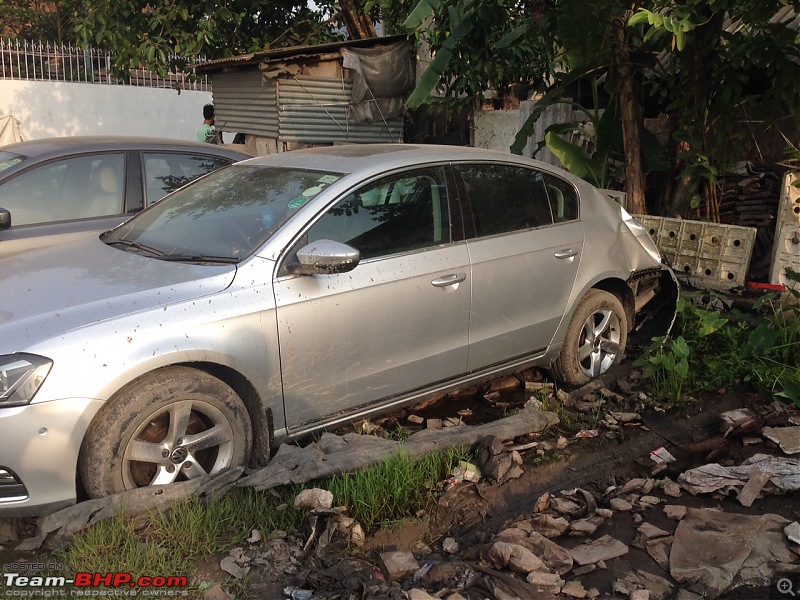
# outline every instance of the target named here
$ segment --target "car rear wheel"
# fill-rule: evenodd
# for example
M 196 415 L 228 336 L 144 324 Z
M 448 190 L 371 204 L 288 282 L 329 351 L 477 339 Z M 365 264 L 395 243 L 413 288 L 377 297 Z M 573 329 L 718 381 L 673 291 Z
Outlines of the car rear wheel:
M 625 311 L 619 299 L 611 293 L 597 289 L 591 289 L 577 307 L 568 327 L 561 352 L 553 365 L 553 370 L 557 378 L 567 384 L 572 386 L 581 385 L 604 373 L 612 366 L 620 362 L 624 353 L 627 337 L 628 325 Z
M 96 498 L 122 491 L 152 485 L 167 484 L 219 472 L 225 469 L 246 464 L 252 447 L 251 421 L 243 402 L 228 385 L 204 372 L 182 367 L 177 367 L 151 373 L 133 383 L 105 405 L 89 426 L 81 448 L 79 467 L 83 485 L 90 497 Z

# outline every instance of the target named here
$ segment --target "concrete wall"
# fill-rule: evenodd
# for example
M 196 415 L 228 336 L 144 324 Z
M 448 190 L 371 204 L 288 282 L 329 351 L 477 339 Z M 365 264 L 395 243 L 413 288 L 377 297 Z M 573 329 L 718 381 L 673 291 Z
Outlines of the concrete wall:
M 58 136 L 95 135 L 141 135 L 196 140 L 196 130 L 202 123 L 202 106 L 212 101 L 211 92 L 185 91 L 144 87 L 58 82 L 0 80 L 0 114 L 12 115 L 19 120 L 22 133 L 28 140 Z
M 519 109 L 475 111 L 474 119 L 473 144 L 477 147 L 499 150 L 509 152 L 516 135 L 531 114 L 535 105 L 534 101 L 522 101 Z M 545 139 L 545 130 L 552 124 L 577 121 L 584 117 L 574 112 L 571 106 L 567 104 L 554 104 L 545 109 L 535 123 L 534 130 L 523 152 L 524 156 L 531 157 L 539 142 Z M 535 158 L 552 165 L 561 167 L 561 163 L 546 147 L 537 153 Z
M 476 110 L 474 114 L 474 136 L 473 143 L 474 147 L 508 152 L 520 127 L 520 119 L 519 110 L 504 110 L 490 111 Z

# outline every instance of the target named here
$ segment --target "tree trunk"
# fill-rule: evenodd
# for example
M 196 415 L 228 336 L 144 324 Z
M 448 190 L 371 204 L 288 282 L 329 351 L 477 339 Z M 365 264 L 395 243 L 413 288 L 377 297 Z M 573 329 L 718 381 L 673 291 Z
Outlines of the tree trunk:
M 350 39 L 369 39 L 377 37 L 377 35 L 372 22 L 368 15 L 364 13 L 363 8 L 357 7 L 356 0 L 340 0 L 340 4 L 341 14 L 347 28 Z
M 681 61 L 681 71 L 686 79 L 677 83 L 691 91 L 691 96 L 683 113 L 677 116 L 682 122 L 683 137 L 691 139 L 679 154 L 694 154 L 694 160 L 700 157 L 708 157 L 724 155 L 726 149 L 718 147 L 713 124 L 709 122 L 709 111 L 714 91 L 710 88 L 711 75 L 716 66 L 716 50 L 721 40 L 725 16 L 724 11 L 704 14 L 706 20 L 692 31 L 692 35 L 683 51 L 675 55 L 676 59 Z M 713 180 L 713 175 L 709 172 L 696 169 L 686 172 L 687 161 L 676 158 L 674 168 L 679 173 L 670 204 L 669 215 L 679 216 L 688 210 L 702 178 Z M 732 118 L 731 114 L 723 118 Z
M 613 66 L 616 71 L 616 94 L 620 109 L 625 157 L 625 174 L 628 211 L 637 214 L 646 214 L 644 179 L 641 155 L 641 129 L 642 124 L 641 109 L 634 79 L 634 74 L 626 31 L 627 15 L 613 20 Z

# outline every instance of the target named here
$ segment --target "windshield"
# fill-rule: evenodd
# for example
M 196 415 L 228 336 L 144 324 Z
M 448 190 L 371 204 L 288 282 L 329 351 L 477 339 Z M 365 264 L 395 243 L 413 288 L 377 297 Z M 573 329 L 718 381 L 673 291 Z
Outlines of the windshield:
M 24 160 L 25 157 L 5 151 L 0 151 L 0 172 L 2 172 Z
M 344 174 L 289 168 L 252 165 L 234 165 L 214 172 L 177 191 L 104 236 L 103 241 L 129 251 L 141 251 L 148 255 L 167 260 L 226 260 L 234 262 L 251 254 L 257 249 L 298 210 L 327 186 L 341 178 Z

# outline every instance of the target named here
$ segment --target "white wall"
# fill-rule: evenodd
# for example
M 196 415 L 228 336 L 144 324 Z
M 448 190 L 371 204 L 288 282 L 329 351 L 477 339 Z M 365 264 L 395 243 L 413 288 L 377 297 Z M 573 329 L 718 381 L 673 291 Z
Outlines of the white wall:
M 196 140 L 196 130 L 202 123 L 202 106 L 212 101 L 211 92 L 189 91 L 130 86 L 59 82 L 0 80 L 0 114 L 12 115 L 19 120 L 22 133 L 28 140 L 59 136 L 94 135 L 141 135 Z

